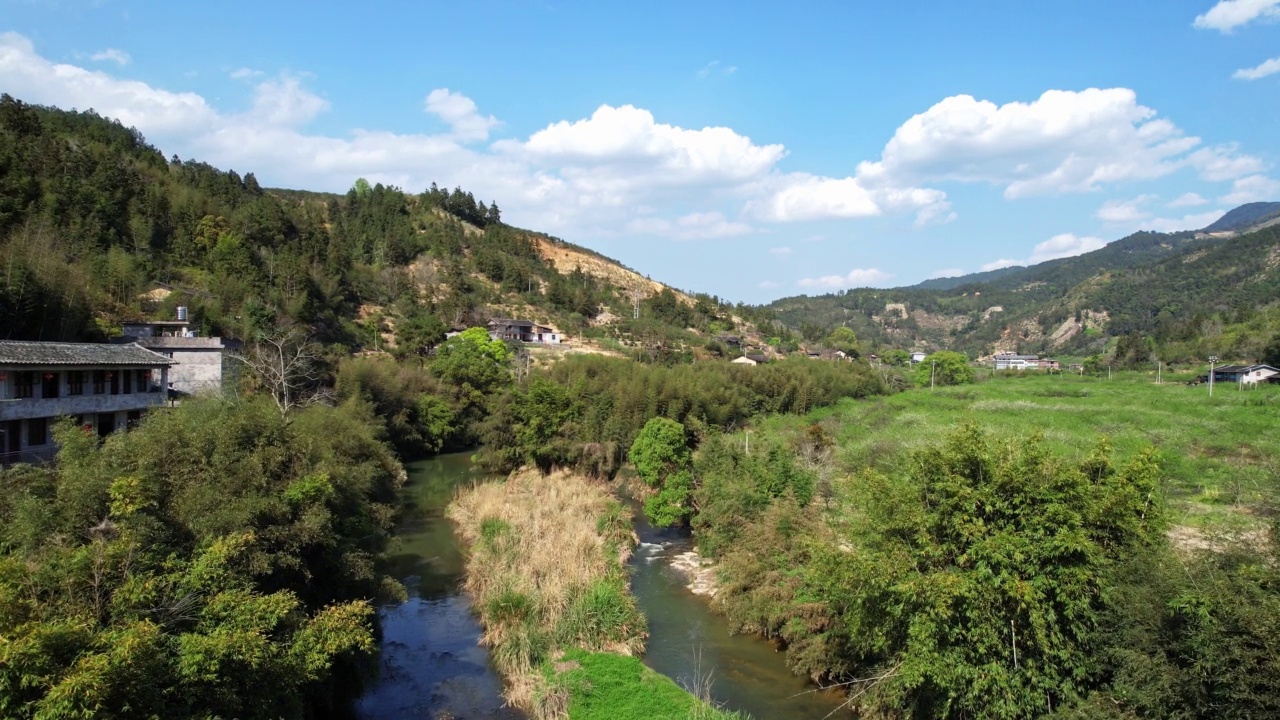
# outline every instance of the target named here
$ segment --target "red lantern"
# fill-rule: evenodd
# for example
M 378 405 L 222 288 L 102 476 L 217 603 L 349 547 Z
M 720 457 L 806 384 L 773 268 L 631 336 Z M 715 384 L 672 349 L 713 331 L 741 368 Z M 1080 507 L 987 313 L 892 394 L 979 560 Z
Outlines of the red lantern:
M 114 374 L 113 373 L 109 371 L 105 373 L 105 378 L 109 379 L 113 378 Z
M 47 372 L 43 374 L 43 379 L 47 381 L 48 380 L 52 380 L 54 377 L 53 373 Z
M 0 372 L 0 382 L 3 382 L 7 380 L 7 373 L 3 372 Z

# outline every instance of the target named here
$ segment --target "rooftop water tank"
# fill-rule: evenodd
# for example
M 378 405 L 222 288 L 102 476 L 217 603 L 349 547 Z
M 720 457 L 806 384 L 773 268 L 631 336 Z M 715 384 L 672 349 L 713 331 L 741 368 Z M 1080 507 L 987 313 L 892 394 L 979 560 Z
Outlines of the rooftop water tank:
M 177 306 L 177 320 L 184 322 L 188 320 L 188 310 L 186 306 Z

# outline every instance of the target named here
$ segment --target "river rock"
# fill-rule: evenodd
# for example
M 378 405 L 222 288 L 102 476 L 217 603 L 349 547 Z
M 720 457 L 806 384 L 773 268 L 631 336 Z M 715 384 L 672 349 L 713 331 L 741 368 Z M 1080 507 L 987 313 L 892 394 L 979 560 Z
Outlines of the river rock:
M 714 597 L 718 591 L 718 587 L 714 564 L 709 560 L 703 558 L 695 551 L 691 550 L 672 557 L 670 566 L 684 577 L 688 581 L 686 586 L 693 594 Z

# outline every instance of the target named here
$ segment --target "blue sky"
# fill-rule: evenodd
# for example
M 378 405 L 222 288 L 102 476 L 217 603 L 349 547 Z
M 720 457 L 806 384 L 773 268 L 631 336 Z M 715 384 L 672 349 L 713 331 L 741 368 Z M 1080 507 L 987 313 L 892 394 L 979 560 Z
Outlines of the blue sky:
M 1084 252 L 1140 229 L 1197 229 L 1242 202 L 1280 199 L 1280 0 L 1168 0 L 1164 2 L 666 3 L 471 2 L 467 3 L 149 3 L 114 0 L 0 0 L 0 89 L 29 102 L 96 110 L 139 128 L 161 151 L 255 174 L 264 185 L 343 191 L 360 175 L 418 193 L 433 181 L 497 201 L 507 221 L 591 247 L 671 285 L 749 302 L 864 285 L 908 285 L 927 278 Z

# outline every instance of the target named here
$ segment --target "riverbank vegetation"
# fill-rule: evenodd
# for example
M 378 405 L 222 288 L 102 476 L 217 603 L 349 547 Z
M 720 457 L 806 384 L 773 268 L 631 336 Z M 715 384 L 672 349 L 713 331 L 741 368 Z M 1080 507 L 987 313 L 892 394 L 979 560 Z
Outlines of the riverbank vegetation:
M 629 592 L 625 563 L 635 543 L 629 511 L 601 485 L 582 476 L 563 472 L 545 474 L 532 470 L 511 475 L 505 482 L 483 483 L 460 494 L 448 511 L 470 548 L 466 583 L 485 630 L 481 640 L 491 648 L 491 657 L 507 679 L 509 701 L 540 718 L 599 718 L 603 708 L 632 713 L 610 717 L 719 717 L 667 679 L 658 680 L 633 657 L 643 652 L 647 632 L 645 620 Z
M 203 399 L 148 416 L 131 432 L 112 435 L 103 442 L 66 422 L 55 431 L 61 449 L 55 467 L 16 466 L 0 473 L 0 716 L 8 718 L 308 718 L 340 711 L 359 684 L 351 682 L 375 651 L 372 598 L 396 594 L 396 586 L 383 578 L 377 562 L 391 532 L 396 492 L 403 480 L 402 465 L 377 438 L 375 418 L 319 406 L 283 417 L 269 400 L 259 398 L 231 401 Z
M 1280 558 L 1271 530 L 1277 450 L 1267 438 L 1274 414 L 1275 389 L 1220 392 L 1210 402 L 1205 388 L 1153 384 L 1146 376 L 1117 375 L 1113 381 L 1062 377 L 1015 377 L 832 406 L 805 416 L 764 419 L 752 434 L 750 455 L 742 434 L 711 438 L 693 456 L 693 523 L 701 552 L 719 562 L 721 586 L 715 601 L 738 628 L 775 638 L 785 647 L 790 667 L 825 684 L 844 683 L 856 712 L 931 718 L 971 717 L 1014 718 L 1268 717 L 1280 708 L 1279 662 L 1267 649 L 1279 642 Z M 808 498 L 781 480 L 800 476 L 815 490 Z M 1166 533 L 1169 526 L 1190 521 L 1201 529 Z
M 621 467 L 633 442 L 647 421 L 660 416 L 682 424 L 694 435 L 731 430 L 759 416 L 773 414 L 802 414 L 845 398 L 860 398 L 885 392 L 883 381 L 867 365 L 792 359 L 757 367 L 743 367 L 722 361 L 671 367 L 640 365 L 630 361 L 595 356 L 566 358 L 498 400 L 480 435 L 484 445 L 479 460 L 493 471 L 508 472 L 526 464 L 542 468 L 571 467 L 594 476 L 613 477 Z

